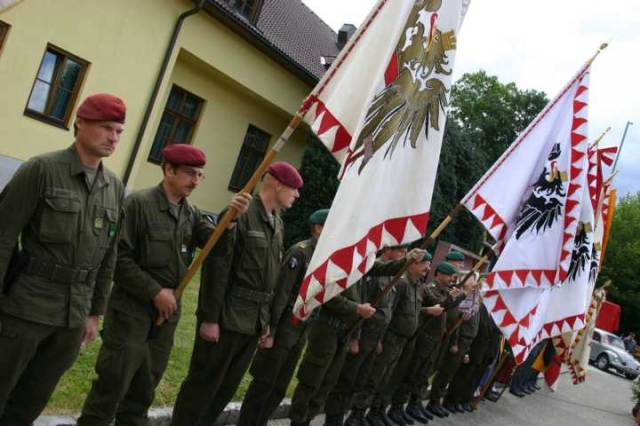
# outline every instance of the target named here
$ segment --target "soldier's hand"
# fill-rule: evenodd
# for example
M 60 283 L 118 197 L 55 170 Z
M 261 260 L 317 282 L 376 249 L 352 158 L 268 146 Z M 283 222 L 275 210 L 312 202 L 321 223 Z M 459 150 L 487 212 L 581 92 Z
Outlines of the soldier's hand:
M 95 340 L 97 335 L 97 329 L 99 321 L 100 316 L 90 316 L 87 321 L 85 327 L 82 345 L 83 346 Z
M 220 333 L 219 324 L 217 323 L 203 322 L 200 327 L 199 334 L 201 338 L 207 341 L 212 342 L 218 342 L 220 338 Z
M 265 349 L 269 349 L 273 348 L 274 344 L 274 339 L 275 338 L 271 337 L 260 338 L 260 348 Z
M 468 354 L 466 354 L 463 358 L 462 363 L 464 364 L 468 364 L 470 362 L 470 358 Z
M 367 319 L 374 315 L 376 311 L 376 310 L 370 303 L 367 303 L 363 304 L 358 304 L 356 308 L 356 313 L 361 317 Z
M 251 195 L 247 193 L 239 193 L 234 195 L 231 201 L 230 205 L 240 214 L 245 213 L 248 209 L 250 203 L 251 203 L 252 199 Z
M 426 308 L 427 312 L 427 314 L 433 316 L 437 317 L 441 315 L 444 311 L 444 308 L 441 307 L 440 304 L 439 304 Z
M 352 355 L 357 355 L 359 352 L 359 341 L 355 339 L 353 339 L 350 341 L 349 348 L 349 353 Z
M 177 303 L 173 289 L 164 288 L 154 297 L 153 302 L 155 307 L 158 311 L 161 318 L 168 319 L 177 309 Z
M 459 298 L 457 297 L 461 294 L 461 290 L 456 287 L 452 287 L 449 291 L 450 296 L 454 299 Z
M 377 343 L 377 355 L 378 355 L 382 354 L 383 350 L 383 345 L 381 340 L 380 339 Z
M 406 254 L 406 258 L 407 262 L 421 262 L 424 257 L 426 253 L 426 250 L 415 248 L 410 251 Z
M 454 355 L 458 353 L 459 349 L 457 345 L 452 345 L 449 350 L 451 354 L 455 354 Z

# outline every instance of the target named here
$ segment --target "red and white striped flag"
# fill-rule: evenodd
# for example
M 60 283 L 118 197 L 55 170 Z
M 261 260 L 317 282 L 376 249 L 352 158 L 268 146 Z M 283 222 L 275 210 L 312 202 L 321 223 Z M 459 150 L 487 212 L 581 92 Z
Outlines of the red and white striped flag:
M 481 222 L 498 243 L 500 256 L 487 280 L 485 288 L 485 302 L 494 319 L 511 345 L 518 363 L 524 360 L 533 346 L 542 339 L 551 338 L 582 328 L 586 307 L 591 293 L 587 291 L 589 270 L 587 263 L 591 255 L 594 215 L 587 175 L 589 166 L 587 153 L 589 73 L 590 62 L 582 67 L 579 71 L 518 138 L 465 197 L 462 202 Z
M 430 211 L 431 201 L 448 107 L 458 31 L 470 0 L 431 1 L 399 0 L 379 0 L 367 19 L 302 106 L 299 113 L 341 164 L 341 182 L 303 283 L 294 311 L 297 318 L 305 318 L 315 308 L 353 284 L 370 269 L 380 248 L 416 240 L 425 235 Z

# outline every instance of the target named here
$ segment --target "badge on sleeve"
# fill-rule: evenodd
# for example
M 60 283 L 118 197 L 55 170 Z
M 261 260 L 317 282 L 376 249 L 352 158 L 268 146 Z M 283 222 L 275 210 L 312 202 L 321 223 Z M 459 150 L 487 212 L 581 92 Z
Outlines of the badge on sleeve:
M 289 260 L 288 265 L 290 269 L 296 269 L 298 265 L 298 259 L 294 257 L 293 257 Z
M 94 220 L 94 228 L 98 229 L 102 229 L 104 224 L 103 223 L 103 219 L 99 217 L 96 217 Z

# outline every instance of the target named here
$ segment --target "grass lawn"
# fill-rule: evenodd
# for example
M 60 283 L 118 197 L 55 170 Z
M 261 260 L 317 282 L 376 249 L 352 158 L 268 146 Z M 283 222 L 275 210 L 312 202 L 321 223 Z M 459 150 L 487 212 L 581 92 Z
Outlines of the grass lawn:
M 188 370 L 193 344 L 196 320 L 195 316 L 200 278 L 198 273 L 192 282 L 187 288 L 182 299 L 183 314 L 176 332 L 174 346 L 167 370 L 162 381 L 158 387 L 154 404 L 157 407 L 172 406 L 175 400 L 181 384 Z M 45 414 L 70 414 L 79 412 L 90 388 L 91 382 L 95 377 L 94 367 L 101 341 L 98 339 L 82 350 L 75 364 L 63 377 L 45 410 Z M 251 377 L 247 372 L 234 398 L 237 401 L 241 400 L 249 385 Z M 289 397 L 291 395 L 295 386 L 295 376 L 288 390 Z

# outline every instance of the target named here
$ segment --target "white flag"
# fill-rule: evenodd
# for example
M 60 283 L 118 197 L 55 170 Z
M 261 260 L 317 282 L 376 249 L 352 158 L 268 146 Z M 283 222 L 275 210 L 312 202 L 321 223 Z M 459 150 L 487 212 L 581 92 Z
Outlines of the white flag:
M 353 284 L 370 269 L 380 248 L 416 240 L 424 236 L 427 227 L 435 178 L 449 101 L 457 35 L 469 0 L 438 1 L 380 0 L 367 19 L 306 101 L 299 113 L 341 163 L 341 182 L 300 291 L 294 312 L 298 318 L 306 318 L 313 309 Z

